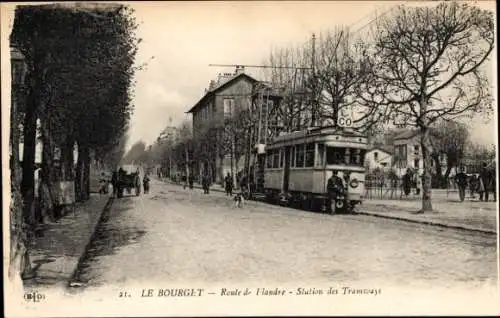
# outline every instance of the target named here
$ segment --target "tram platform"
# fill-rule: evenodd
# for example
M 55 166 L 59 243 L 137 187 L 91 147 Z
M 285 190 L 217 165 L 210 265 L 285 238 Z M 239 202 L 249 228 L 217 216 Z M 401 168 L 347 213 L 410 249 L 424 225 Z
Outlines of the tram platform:
M 497 234 L 497 203 L 492 201 L 484 202 L 477 200 L 466 200 L 463 202 L 443 196 L 438 196 L 432 199 L 433 212 L 419 213 L 421 206 L 421 200 L 416 198 L 392 200 L 368 199 L 358 208 L 358 213 L 368 215 L 424 224 L 440 226 L 442 227 L 476 231 L 491 234 Z

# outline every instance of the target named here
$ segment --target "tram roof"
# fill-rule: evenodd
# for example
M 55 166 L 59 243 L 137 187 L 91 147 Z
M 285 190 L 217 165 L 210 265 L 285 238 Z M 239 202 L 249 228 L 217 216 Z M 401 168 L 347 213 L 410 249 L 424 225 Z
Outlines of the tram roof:
M 347 137 L 362 137 L 366 138 L 366 135 L 356 131 L 351 128 L 340 127 L 330 126 L 325 127 L 313 127 L 298 131 L 288 133 L 278 136 L 273 139 L 273 143 L 286 141 L 298 139 L 306 137 L 309 137 L 325 135 L 341 135 Z

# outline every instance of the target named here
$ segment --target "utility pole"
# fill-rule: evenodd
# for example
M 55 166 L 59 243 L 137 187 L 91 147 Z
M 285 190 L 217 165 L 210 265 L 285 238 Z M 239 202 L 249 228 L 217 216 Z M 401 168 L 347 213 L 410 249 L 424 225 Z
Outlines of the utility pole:
M 312 93 L 311 104 L 312 102 L 311 109 L 312 111 L 311 116 L 311 127 L 314 127 L 316 123 L 316 114 L 317 110 L 316 99 L 316 86 L 315 65 L 315 44 L 316 38 L 314 33 L 313 32 L 312 39 L 312 46 L 311 63 L 312 87 L 311 89 Z

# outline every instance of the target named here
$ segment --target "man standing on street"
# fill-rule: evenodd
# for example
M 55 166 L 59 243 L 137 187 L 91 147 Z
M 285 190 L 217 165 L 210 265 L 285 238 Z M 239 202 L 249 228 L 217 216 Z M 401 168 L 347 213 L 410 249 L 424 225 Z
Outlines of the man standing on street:
M 483 197 L 485 202 L 487 202 L 488 201 L 490 184 L 491 180 L 490 173 L 488 170 L 486 162 L 484 162 L 483 165 L 479 178 L 480 186 L 480 191 L 479 189 L 480 196 L 480 200 L 483 201 Z
M 202 185 L 204 192 L 204 194 L 209 194 L 209 183 L 210 183 L 208 174 L 205 174 L 203 177 L 202 181 Z
M 344 185 L 342 180 L 338 175 L 338 171 L 334 170 L 332 172 L 332 176 L 328 179 L 327 184 L 327 201 L 326 199 L 327 204 L 326 208 L 329 213 L 333 213 L 335 212 L 336 200 L 338 195 L 343 194 L 344 190 Z M 334 206 L 333 210 L 332 206 Z
M 228 174 L 227 172 L 227 176 L 225 178 L 225 187 L 226 195 L 228 195 L 232 196 L 233 186 L 232 177 L 229 172 Z
M 455 181 L 458 187 L 460 201 L 463 202 L 465 198 L 465 193 L 467 185 L 467 176 L 464 171 L 464 167 L 461 167 L 459 172 L 457 173 L 455 177 Z

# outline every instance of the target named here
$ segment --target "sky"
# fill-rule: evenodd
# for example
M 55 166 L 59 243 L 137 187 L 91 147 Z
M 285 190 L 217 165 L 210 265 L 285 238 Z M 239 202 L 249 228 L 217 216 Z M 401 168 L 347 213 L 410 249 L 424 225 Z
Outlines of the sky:
M 313 34 L 342 25 L 348 25 L 361 33 L 366 30 L 362 28 L 372 21 L 376 13 L 383 13 L 399 3 L 378 1 L 366 2 L 357 1 L 285 2 L 258 1 L 246 2 L 200 2 L 130 2 L 139 24 L 137 34 L 142 40 L 139 46 L 136 65 L 148 62 L 147 68 L 136 73 L 135 108 L 130 125 L 128 147 L 140 140 L 150 144 L 154 142 L 162 130 L 172 121 L 172 125 L 179 125 L 190 118 L 185 112 L 201 98 L 210 81 L 216 78 L 218 73 L 234 72 L 234 68 L 209 67 L 209 64 L 240 64 L 261 65 L 273 47 L 282 47 L 307 44 Z M 494 119 L 487 123 L 479 119 L 474 121 L 472 137 L 482 143 L 496 143 L 496 131 Z M 262 77 L 261 70 L 247 68 L 246 72 L 258 79 Z M 480 2 L 480 6 L 494 8 L 494 2 Z M 410 2 L 416 5 L 420 3 Z

